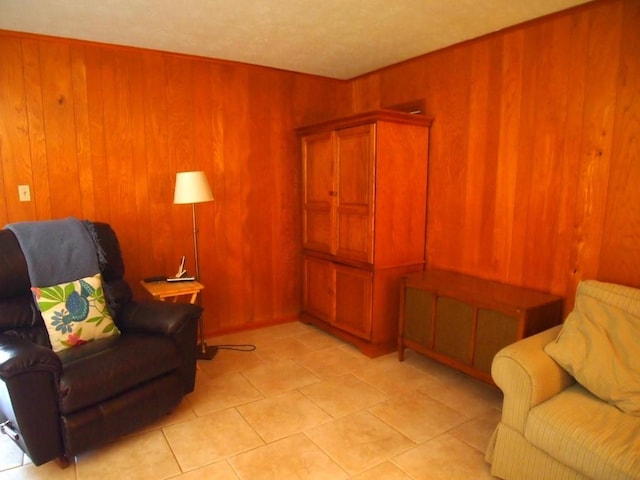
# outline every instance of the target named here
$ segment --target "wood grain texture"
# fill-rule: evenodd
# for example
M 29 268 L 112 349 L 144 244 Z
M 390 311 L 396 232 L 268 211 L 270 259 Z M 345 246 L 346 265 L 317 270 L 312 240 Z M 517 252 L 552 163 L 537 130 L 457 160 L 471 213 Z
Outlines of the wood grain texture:
M 2 169 L 0 176 L 4 191 L 2 206 L 0 211 L 7 217 L 12 216 L 29 216 L 34 214 L 33 204 L 18 202 L 17 185 L 31 183 L 32 173 L 32 164 L 30 160 L 30 148 L 28 114 L 25 99 L 25 82 L 22 67 L 22 51 L 21 42 L 11 39 L 0 46 L 0 57 L 5 65 L 0 71 L 0 104 L 3 110 L 0 116 L 0 162 Z
M 597 0 L 583 6 L 398 64 L 347 82 L 228 62 L 0 31 L 0 223 L 74 216 L 110 222 L 119 234 L 127 267 L 126 275 L 139 296 L 138 279 L 148 275 L 173 273 L 180 255 L 187 254 L 189 268 L 193 270 L 190 207 L 171 203 L 176 170 L 204 169 L 214 190 L 215 202 L 197 205 L 206 332 L 230 331 L 295 317 L 301 306 L 301 261 L 300 160 L 294 127 L 424 98 L 427 115 L 435 119 L 431 128 L 426 258 L 429 265 L 572 297 L 579 279 L 594 278 L 640 286 L 640 140 L 640 37 L 640 10 L 636 0 Z M 33 202 L 18 202 L 17 185 L 30 184 Z
M 186 255 L 189 272 L 194 270 L 190 205 L 172 205 L 176 171 L 205 170 L 216 201 L 197 205 L 200 264 L 206 333 L 229 331 L 295 318 L 301 307 L 300 174 L 295 127 L 304 120 L 325 120 L 350 107 L 347 83 L 240 64 L 0 31 L 0 216 L 0 223 L 71 216 L 109 222 L 117 231 L 126 263 L 126 276 L 138 296 L 145 295 L 137 280 L 155 274 L 173 275 L 181 255 Z M 18 202 L 17 185 L 30 184 L 33 202 Z
M 620 38 L 620 66 L 617 79 L 616 107 L 612 133 L 612 144 L 607 212 L 604 222 L 602 246 L 600 252 L 600 274 L 603 279 L 637 285 L 640 284 L 640 253 L 638 248 L 640 231 L 640 96 L 638 84 L 640 79 L 640 4 L 636 2 L 625 2 L 622 13 L 623 23 L 622 34 Z
M 434 118 L 431 134 L 427 239 L 427 263 L 434 268 L 448 269 L 568 296 L 567 309 L 571 307 L 576 285 L 581 279 L 596 278 L 640 287 L 640 249 L 640 189 L 635 188 L 640 172 L 638 130 L 640 83 L 638 60 L 640 22 L 637 3 L 630 0 L 603 0 L 480 38 L 355 79 L 352 84 L 355 105 L 375 107 L 408 102 L 407 91 L 416 99 L 425 98 L 426 113 Z

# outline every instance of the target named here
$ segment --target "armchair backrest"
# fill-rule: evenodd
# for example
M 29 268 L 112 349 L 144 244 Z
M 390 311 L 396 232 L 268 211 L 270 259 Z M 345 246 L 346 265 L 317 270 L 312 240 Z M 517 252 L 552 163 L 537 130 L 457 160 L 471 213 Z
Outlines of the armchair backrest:
M 12 231 L 3 228 L 0 232 L 0 334 L 16 335 L 41 345 L 51 347 L 44 322 L 33 300 L 27 264 L 17 239 Z M 115 319 L 120 307 L 131 300 L 132 294 L 130 287 L 124 279 L 124 265 L 118 240 L 112 228 L 107 223 L 93 223 L 100 244 L 105 254 L 105 262 L 100 265 L 104 288 L 111 300 L 109 306 Z
M 109 224 L 98 222 L 92 223 L 97 235 L 98 242 L 101 246 L 105 254 L 105 262 L 100 265 L 104 288 L 109 300 L 109 307 L 116 323 L 120 307 L 132 300 L 133 295 L 130 287 L 124 278 L 125 270 L 124 261 L 122 257 L 119 243 L 116 234 Z

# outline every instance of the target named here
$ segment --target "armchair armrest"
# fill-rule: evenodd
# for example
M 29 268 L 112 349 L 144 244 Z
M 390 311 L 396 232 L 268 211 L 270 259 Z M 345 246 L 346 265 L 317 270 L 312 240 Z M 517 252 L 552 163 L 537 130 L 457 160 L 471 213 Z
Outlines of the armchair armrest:
M 170 303 L 159 301 L 150 301 L 140 302 L 132 301 L 123 306 L 116 320 L 117 327 L 124 333 L 160 334 L 172 337 L 178 348 L 183 360 L 180 368 L 185 394 L 189 393 L 194 390 L 197 353 L 196 345 L 198 321 L 203 311 L 202 307 L 193 304 L 179 303 Z
M 0 420 L 7 422 L 5 427 L 11 434 L 12 439 L 27 453 L 36 466 L 53 458 L 63 456 L 64 450 L 60 429 L 58 393 L 57 386 L 62 369 L 62 365 L 58 355 L 49 348 L 35 344 L 26 339 L 11 335 L 0 334 Z
M 197 305 L 182 303 L 170 303 L 158 301 L 147 301 L 141 302 L 133 301 L 128 303 L 123 307 L 116 320 L 116 324 L 121 331 L 131 333 L 153 333 L 174 336 L 178 334 L 186 328 L 188 329 L 195 325 L 202 312 L 202 307 Z
M 543 350 L 545 345 L 555 339 L 562 325 L 559 325 L 505 347 L 495 355 L 492 365 L 492 376 L 496 384 L 502 390 L 504 397 L 501 422 L 524 434 L 524 429 L 529 411 L 535 406 L 572 385 L 575 381 L 572 376 L 563 369 L 550 357 Z
M 0 379 L 6 380 L 17 375 L 22 375 L 34 372 L 48 372 L 54 375 L 59 375 L 62 370 L 61 362 L 58 356 L 49 348 L 34 343 L 22 338 L 15 336 L 2 334 L 0 337 Z

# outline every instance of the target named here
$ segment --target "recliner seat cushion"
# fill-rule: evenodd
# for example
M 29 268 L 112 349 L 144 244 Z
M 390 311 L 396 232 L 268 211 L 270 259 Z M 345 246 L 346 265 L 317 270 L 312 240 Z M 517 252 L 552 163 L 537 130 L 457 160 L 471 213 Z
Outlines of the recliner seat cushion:
M 530 410 L 525 430 L 525 438 L 538 448 L 563 463 L 590 478 L 615 479 L 638 479 L 640 470 L 640 418 L 621 412 L 618 408 L 601 401 L 577 383 Z
M 103 401 L 147 381 L 177 368 L 182 361 L 174 342 L 167 337 L 129 334 L 96 340 L 58 353 L 63 365 L 63 374 L 59 384 L 61 399 L 61 413 L 68 414 Z
M 73 452 L 78 452 L 92 448 L 131 432 L 135 429 L 140 428 L 169 413 L 180 403 L 182 396 L 181 380 L 177 371 L 173 371 L 116 396 L 109 400 L 66 416 L 61 417 L 65 434 L 65 443 L 68 449 Z

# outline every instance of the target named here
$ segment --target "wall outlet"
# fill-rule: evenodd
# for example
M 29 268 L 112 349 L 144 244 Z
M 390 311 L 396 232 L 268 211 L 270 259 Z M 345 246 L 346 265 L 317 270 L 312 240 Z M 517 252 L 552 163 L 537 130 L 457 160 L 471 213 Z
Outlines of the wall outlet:
M 21 202 L 27 202 L 31 201 L 30 185 L 20 185 L 18 186 L 19 200 Z

